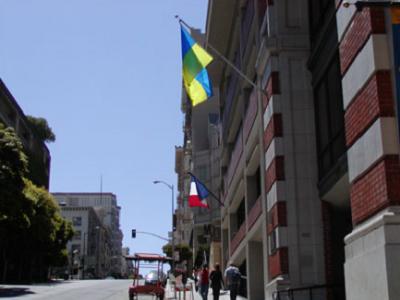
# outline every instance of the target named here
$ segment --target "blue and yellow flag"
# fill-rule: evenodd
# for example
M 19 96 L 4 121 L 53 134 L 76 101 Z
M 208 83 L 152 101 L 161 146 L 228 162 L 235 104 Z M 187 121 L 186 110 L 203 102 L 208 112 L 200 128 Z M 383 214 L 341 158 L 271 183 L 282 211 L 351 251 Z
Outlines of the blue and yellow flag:
M 195 106 L 204 101 L 212 95 L 212 89 L 206 67 L 213 59 L 204 49 L 197 44 L 186 29 L 181 26 L 182 51 L 183 69 L 183 75 L 184 85 L 188 95 L 192 102 L 192 105 Z

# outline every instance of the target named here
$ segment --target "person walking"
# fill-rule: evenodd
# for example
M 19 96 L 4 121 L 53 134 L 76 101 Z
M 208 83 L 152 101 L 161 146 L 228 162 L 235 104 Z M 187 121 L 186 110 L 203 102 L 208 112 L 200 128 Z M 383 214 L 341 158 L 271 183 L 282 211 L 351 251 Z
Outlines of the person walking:
M 209 275 L 208 266 L 205 264 L 200 272 L 199 281 L 199 291 L 201 295 L 203 300 L 207 300 L 209 287 Z
M 197 293 L 198 290 L 198 279 L 199 273 L 198 269 L 194 267 L 193 269 L 193 273 L 192 274 L 195 285 L 195 289 Z
M 221 287 L 223 286 L 223 278 L 222 273 L 220 269 L 220 267 L 218 263 L 216 263 L 214 267 L 214 269 L 210 274 L 209 278 L 211 282 L 211 286 L 213 293 L 213 298 L 214 300 L 218 300 L 219 299 Z
M 231 262 L 228 267 L 225 271 L 224 273 L 226 280 L 230 293 L 230 299 L 232 300 L 236 300 L 237 295 L 240 284 L 241 276 L 241 274 L 238 268 Z

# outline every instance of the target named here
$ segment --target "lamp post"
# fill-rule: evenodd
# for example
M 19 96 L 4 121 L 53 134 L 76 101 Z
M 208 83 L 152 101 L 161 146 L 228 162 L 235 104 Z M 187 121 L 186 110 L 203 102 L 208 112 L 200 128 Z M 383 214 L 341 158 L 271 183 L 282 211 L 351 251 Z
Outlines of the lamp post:
M 95 270 L 96 274 L 96 277 L 101 278 L 100 273 L 100 263 L 99 265 L 100 257 L 100 226 L 96 226 L 95 228 L 97 236 L 96 255 L 96 266 Z
M 174 254 L 175 250 L 174 239 L 174 186 L 167 183 L 163 181 L 157 180 L 153 181 L 154 184 L 158 184 L 161 183 L 168 187 L 171 191 L 172 195 L 172 235 L 171 239 L 172 253 L 172 271 L 174 271 L 175 261 Z
M 82 259 L 82 279 L 85 279 L 85 260 L 87 244 L 86 239 L 87 241 L 87 232 L 84 232 L 83 235 L 83 251 L 81 261 Z

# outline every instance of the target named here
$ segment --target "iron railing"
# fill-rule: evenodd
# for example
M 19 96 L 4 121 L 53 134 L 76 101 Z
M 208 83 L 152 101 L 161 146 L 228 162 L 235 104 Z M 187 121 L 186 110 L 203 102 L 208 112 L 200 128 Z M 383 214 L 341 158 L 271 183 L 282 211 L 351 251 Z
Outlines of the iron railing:
M 273 299 L 276 300 L 340 300 L 345 299 L 345 290 L 343 285 L 314 285 L 314 286 L 294 288 L 290 288 L 285 290 L 275 291 L 273 294 Z

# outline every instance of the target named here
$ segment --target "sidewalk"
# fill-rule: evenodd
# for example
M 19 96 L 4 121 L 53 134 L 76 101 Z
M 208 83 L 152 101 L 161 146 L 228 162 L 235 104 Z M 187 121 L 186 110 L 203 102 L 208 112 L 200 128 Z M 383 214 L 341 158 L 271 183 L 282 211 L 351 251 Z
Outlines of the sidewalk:
M 200 293 L 195 291 L 194 286 L 194 282 L 191 280 L 188 281 L 187 286 L 188 287 L 186 291 L 176 292 L 176 294 L 174 294 L 173 287 L 170 282 L 170 279 L 168 279 L 166 287 L 166 293 L 165 298 L 168 299 L 189 300 L 202 300 Z M 230 298 L 229 291 L 223 290 L 222 289 L 220 295 L 219 299 L 222 300 L 229 300 Z M 213 299 L 212 290 L 210 289 L 209 288 L 208 299 Z M 246 298 L 244 298 L 239 296 L 238 295 L 237 300 L 244 299 Z

